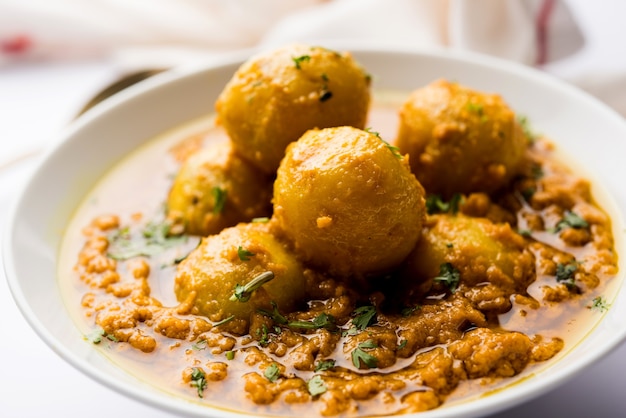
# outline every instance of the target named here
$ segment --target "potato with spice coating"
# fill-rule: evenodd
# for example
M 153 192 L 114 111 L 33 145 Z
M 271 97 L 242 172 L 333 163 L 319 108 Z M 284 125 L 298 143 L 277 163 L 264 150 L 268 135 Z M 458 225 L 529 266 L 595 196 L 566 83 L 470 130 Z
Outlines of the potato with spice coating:
M 277 169 L 286 147 L 291 142 L 297 140 L 307 129 L 348 125 L 363 128 L 366 121 L 370 98 L 370 78 L 356 62 L 349 53 L 341 53 L 318 47 L 294 44 L 253 57 L 241 66 L 223 90 L 216 103 L 218 121 L 223 125 L 239 153 L 263 171 L 273 174 Z
M 168 218 L 176 225 L 181 225 L 187 233 L 204 236 L 217 233 L 223 229 L 257 217 L 269 216 L 271 212 L 272 179 L 265 175 L 235 153 L 230 143 L 225 141 L 216 143 L 191 155 L 181 167 L 170 190 L 167 202 Z
M 461 85 L 443 80 L 438 80 L 425 87 L 415 90 L 405 102 L 400 111 L 400 122 L 396 144 L 403 153 L 409 153 L 412 170 L 429 194 L 436 193 L 448 198 L 455 193 L 493 192 L 505 186 L 521 170 L 528 141 L 514 113 L 499 95 L 477 92 Z
M 442 276 L 442 265 L 448 264 L 460 273 L 460 282 L 453 287 L 463 284 L 469 287 L 485 285 L 492 282 L 509 295 L 516 292 L 522 292 L 534 277 L 534 257 L 529 253 L 524 251 L 525 245 L 524 238 L 512 230 L 508 223 L 496 224 L 485 218 L 477 218 L 461 215 L 437 214 L 428 217 L 421 240 L 407 259 L 402 272 L 406 281 L 426 281 Z M 454 283 L 446 283 L 449 287 Z
M 248 223 L 225 229 L 218 234 L 203 239 L 200 245 L 183 260 L 178 267 L 175 279 L 175 293 L 180 302 L 188 302 L 191 297 L 193 306 L 192 313 L 206 316 L 213 321 L 223 320 L 233 315 L 239 319 L 248 320 L 251 313 L 260 308 L 272 310 L 272 301 L 284 312 L 294 309 L 305 295 L 305 280 L 302 267 L 291 252 L 270 233 L 266 223 Z M 252 280 L 267 272 L 272 272 L 274 277 L 254 291 L 247 292 L 238 298 L 234 296 L 237 287 L 248 285 Z
M 279 226 L 305 260 L 340 277 L 354 277 L 358 279 L 386 272 L 397 266 L 410 252 L 419 238 L 425 211 L 424 190 L 409 169 L 407 161 L 376 134 L 351 127 L 339 127 L 308 131 L 298 141 L 291 144 L 278 170 L 274 188 L 274 216 Z

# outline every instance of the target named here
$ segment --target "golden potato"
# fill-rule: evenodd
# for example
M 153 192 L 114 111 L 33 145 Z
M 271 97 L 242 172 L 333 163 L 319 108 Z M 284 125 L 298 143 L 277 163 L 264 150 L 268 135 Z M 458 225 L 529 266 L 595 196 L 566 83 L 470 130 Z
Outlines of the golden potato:
M 390 270 L 397 265 L 409 254 L 419 237 L 425 211 L 424 190 L 411 172 L 405 159 L 375 134 L 351 127 L 340 127 L 308 131 L 296 142 L 291 144 L 278 170 L 274 188 L 274 217 L 286 236 L 295 243 L 296 250 L 308 261 L 339 276 L 360 278 Z
M 224 228 L 259 217 L 271 215 L 272 180 L 233 152 L 231 144 L 227 142 L 219 142 L 199 151 L 188 158 L 180 169 L 169 193 L 167 202 L 168 216 L 175 224 L 182 224 L 187 233 L 198 235 L 207 235 L 219 232 Z
M 349 53 L 339 53 L 323 48 L 295 44 L 253 57 L 241 66 L 226 86 L 216 102 L 216 108 L 219 122 L 224 126 L 239 153 L 264 171 L 273 174 L 277 169 L 286 147 L 289 143 L 296 140 L 308 129 L 347 125 L 363 128 L 366 121 L 370 98 L 370 78 L 355 61 Z
M 487 283 L 493 283 L 511 293 L 515 291 L 524 289 L 528 282 L 534 275 L 534 262 L 531 254 L 523 252 L 525 245 L 524 238 L 514 232 L 508 223 L 496 224 L 484 218 L 477 218 L 460 215 L 439 214 L 428 216 L 421 239 L 407 259 L 402 273 L 405 279 L 415 282 L 426 281 L 441 275 L 441 266 L 448 263 L 460 273 L 460 282 L 468 286 L 475 286 Z
M 247 320 L 251 314 L 259 308 L 272 309 L 271 302 L 275 302 L 282 311 L 289 311 L 295 308 L 305 295 L 305 280 L 302 267 L 293 254 L 268 231 L 268 224 L 250 223 L 224 229 L 218 234 L 204 238 L 199 246 L 184 260 L 179 264 L 175 280 L 175 294 L 180 302 L 193 298 L 193 313 L 203 315 L 214 321 L 220 321 L 233 315 L 237 318 Z M 249 295 L 249 300 L 243 301 L 233 298 L 237 285 L 244 286 L 255 278 L 267 272 L 272 272 L 274 277 Z
M 479 93 L 456 83 L 440 80 L 413 92 L 401 108 L 397 144 L 401 152 L 409 154 L 412 171 L 429 194 L 436 193 L 448 198 L 455 193 L 492 192 L 504 186 L 520 171 L 528 141 L 514 113 L 499 95 Z

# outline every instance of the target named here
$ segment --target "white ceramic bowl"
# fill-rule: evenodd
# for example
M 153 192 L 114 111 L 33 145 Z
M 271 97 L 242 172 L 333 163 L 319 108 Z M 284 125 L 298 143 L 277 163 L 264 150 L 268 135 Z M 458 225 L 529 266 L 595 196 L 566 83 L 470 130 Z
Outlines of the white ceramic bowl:
M 58 287 L 57 257 L 63 232 L 77 206 L 99 178 L 124 156 L 157 134 L 213 111 L 215 99 L 242 59 L 240 56 L 200 68 L 178 70 L 159 75 L 127 90 L 89 111 L 60 136 L 28 183 L 14 206 L 4 245 L 5 267 L 11 290 L 19 307 L 30 324 L 49 346 L 72 365 L 96 380 L 126 395 L 164 409 L 191 416 L 241 416 L 237 414 L 207 408 L 165 394 L 121 370 L 86 342 L 66 310 Z M 626 190 L 623 186 L 626 127 L 624 119 L 599 102 L 578 90 L 534 70 L 483 56 L 436 51 L 372 50 L 361 48 L 341 48 L 353 51 L 355 58 L 372 74 L 375 88 L 412 90 L 438 78 L 454 80 L 480 90 L 500 93 L 515 111 L 529 117 L 535 127 L 553 140 L 599 181 L 614 206 L 613 220 L 616 237 L 621 242 L 624 229 L 623 217 L 626 211 Z M 485 397 L 424 413 L 420 417 L 480 416 L 492 413 L 531 399 L 573 376 L 618 345 L 626 335 L 626 288 L 622 286 L 609 311 L 589 336 L 559 361 L 534 377 Z M 618 280 L 623 281 L 624 271 L 623 265 Z M 622 251 L 620 260 L 626 259 Z

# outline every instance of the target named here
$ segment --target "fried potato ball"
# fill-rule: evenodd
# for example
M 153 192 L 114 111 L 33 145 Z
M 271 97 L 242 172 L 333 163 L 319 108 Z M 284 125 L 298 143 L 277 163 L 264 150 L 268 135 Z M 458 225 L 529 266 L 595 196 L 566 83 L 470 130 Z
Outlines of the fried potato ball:
M 272 310 L 272 301 L 283 311 L 293 310 L 305 295 L 305 280 L 302 267 L 293 254 L 269 232 L 267 224 L 250 223 L 224 229 L 218 234 L 203 239 L 198 247 L 184 260 L 179 264 L 175 280 L 175 293 L 178 300 L 184 302 L 192 298 L 193 307 L 192 313 L 206 316 L 213 321 L 223 320 L 233 315 L 239 319 L 248 320 L 251 313 L 260 308 Z M 243 295 L 250 299 L 233 297 L 238 286 L 245 286 L 254 279 L 271 271 L 273 278 L 255 290 Z
M 279 226 L 305 260 L 338 276 L 362 278 L 388 271 L 396 266 L 409 254 L 419 237 L 425 211 L 424 190 L 411 172 L 405 159 L 376 134 L 351 127 L 339 127 L 308 131 L 298 141 L 291 144 L 278 170 L 274 188 L 274 216 Z
M 520 171 L 528 141 L 514 113 L 499 95 L 477 92 L 456 83 L 440 80 L 413 92 L 400 109 L 400 123 L 396 144 L 403 153 L 409 153 L 411 169 L 428 193 L 441 194 L 448 199 L 453 193 L 492 192 L 504 186 Z
M 270 216 L 271 210 L 272 179 L 234 153 L 230 142 L 226 141 L 214 144 L 193 154 L 185 161 L 175 179 L 167 199 L 168 217 L 176 225 L 182 225 L 187 233 L 203 236 L 219 232 L 224 228 L 257 217 Z
M 491 283 L 511 293 L 524 290 L 534 276 L 534 259 L 530 253 L 524 252 L 525 244 L 524 238 L 513 231 L 508 223 L 496 224 L 485 218 L 476 218 L 463 215 L 437 214 L 428 217 L 421 239 L 407 259 L 403 274 L 405 279 L 413 281 L 426 281 L 442 275 L 442 266 L 449 264 L 448 270 L 455 269 L 459 272 L 460 283 L 470 286 L 476 286 Z
M 370 78 L 356 62 L 349 53 L 340 53 L 323 48 L 294 44 L 252 58 L 240 67 L 226 86 L 216 102 L 216 108 L 219 122 L 223 125 L 239 153 L 265 172 L 274 173 L 283 157 L 286 146 L 297 139 L 308 129 L 348 125 L 363 128 L 366 121 L 370 98 Z

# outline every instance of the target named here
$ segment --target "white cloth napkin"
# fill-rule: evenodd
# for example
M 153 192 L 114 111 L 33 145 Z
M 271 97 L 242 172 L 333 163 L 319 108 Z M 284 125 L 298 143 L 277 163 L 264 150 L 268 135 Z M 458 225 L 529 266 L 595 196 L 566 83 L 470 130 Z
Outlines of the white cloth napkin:
M 294 41 L 312 42 L 339 41 L 371 42 L 418 47 L 442 47 L 480 52 L 541 68 L 589 90 L 626 115 L 626 62 L 619 66 L 605 55 L 599 61 L 597 49 L 607 52 L 607 46 L 593 37 L 607 24 L 596 17 L 612 18 L 615 23 L 626 9 L 622 0 L 591 2 L 580 0 L 225 0 L 0 0 L 0 68 L 21 61 L 59 60 L 107 57 L 124 71 L 175 66 L 242 48 L 267 48 Z M 615 54 L 623 46 L 614 42 Z M 626 34 L 626 28 L 621 30 L 621 40 Z

